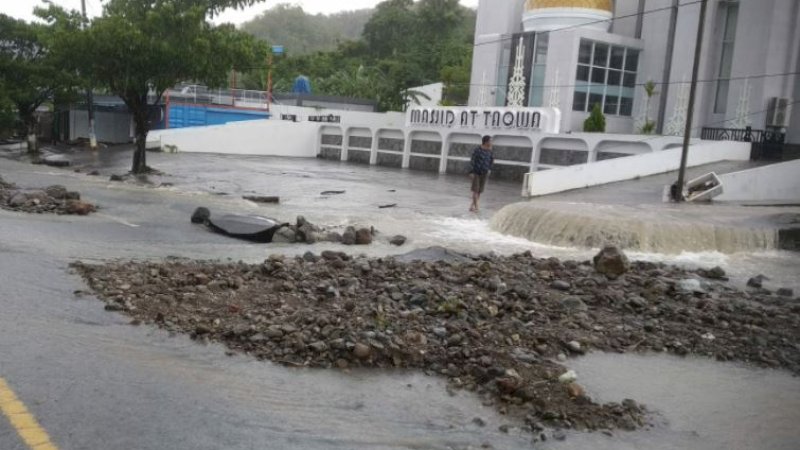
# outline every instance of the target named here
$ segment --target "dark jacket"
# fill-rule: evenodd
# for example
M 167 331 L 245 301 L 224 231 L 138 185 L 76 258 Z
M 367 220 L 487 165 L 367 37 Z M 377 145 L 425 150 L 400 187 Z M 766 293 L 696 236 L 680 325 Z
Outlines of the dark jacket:
M 494 156 L 490 150 L 485 150 L 479 146 L 473 152 L 471 160 L 470 174 L 483 175 L 487 174 L 492 169 L 494 161 Z

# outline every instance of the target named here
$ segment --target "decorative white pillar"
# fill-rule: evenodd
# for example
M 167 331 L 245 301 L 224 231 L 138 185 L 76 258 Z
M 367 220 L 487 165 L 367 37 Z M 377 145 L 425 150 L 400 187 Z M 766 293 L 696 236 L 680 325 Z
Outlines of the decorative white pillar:
M 405 134 L 403 153 L 402 156 L 402 162 L 401 167 L 404 169 L 408 168 L 410 164 L 411 151 L 412 143 L 412 136 L 413 132 L 410 131 Z
M 750 107 L 749 105 L 752 88 L 749 79 L 745 79 L 741 95 L 738 102 L 736 113 L 736 118 L 732 125 L 733 128 L 744 129 L 751 125 L 750 114 Z
M 484 107 L 487 106 L 487 94 L 486 75 L 486 71 L 483 71 L 482 80 L 480 88 L 479 102 L 478 106 Z
M 449 150 L 451 137 L 451 132 L 446 131 L 442 133 L 442 148 L 440 154 L 440 162 L 439 173 L 443 174 L 447 172 L 447 163 L 449 154 Z
M 376 129 L 372 134 L 372 139 L 370 151 L 370 155 L 369 164 L 374 166 L 377 162 L 378 150 L 379 149 L 380 129 Z
M 523 107 L 525 98 L 525 88 L 526 80 L 524 76 L 524 59 L 525 45 L 522 37 L 521 36 L 516 52 L 513 73 L 508 86 L 507 97 L 507 103 L 509 107 Z
M 343 130 L 342 139 L 342 144 L 340 154 L 340 159 L 345 162 L 348 160 L 349 146 L 349 141 L 350 135 L 352 128 L 348 128 Z
M 678 136 L 683 136 L 686 124 L 688 109 L 689 85 L 684 79 L 676 101 L 674 107 L 673 114 L 665 128 L 665 135 Z
M 555 79 L 552 83 L 550 90 L 550 96 L 548 106 L 552 108 L 560 108 L 560 85 L 559 87 L 560 73 L 557 67 L 555 74 Z

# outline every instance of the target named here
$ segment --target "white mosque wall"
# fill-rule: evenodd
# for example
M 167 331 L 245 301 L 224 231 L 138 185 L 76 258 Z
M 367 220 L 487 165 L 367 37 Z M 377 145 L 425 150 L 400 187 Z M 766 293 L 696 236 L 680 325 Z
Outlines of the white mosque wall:
M 679 168 L 681 159 L 681 148 L 673 148 L 664 151 L 647 153 L 622 159 L 615 159 L 532 173 L 527 175 L 523 183 L 523 196 L 539 196 L 606 184 L 674 171 Z M 725 141 L 716 142 L 700 141 L 692 145 L 688 156 L 687 167 L 693 167 L 726 160 L 748 160 L 750 156 L 750 144 Z
M 607 133 L 558 133 L 558 111 L 541 109 L 543 116 L 541 126 L 549 132 L 482 126 L 480 119 L 475 127 L 463 128 L 428 125 L 416 125 L 408 121 L 409 116 L 399 113 L 382 114 L 347 111 L 332 112 L 341 120 L 337 123 L 310 122 L 307 115 L 298 122 L 278 120 L 261 120 L 206 127 L 153 131 L 149 137 L 149 146 L 186 152 L 295 157 L 319 157 L 333 160 L 444 173 L 466 173 L 471 154 L 483 135 L 492 135 L 495 145 L 495 177 L 521 182 L 526 173 L 592 163 L 629 156 L 659 152 L 680 146 L 681 138 Z M 298 109 L 288 108 L 283 113 L 309 113 Z M 321 115 L 326 117 L 330 112 L 326 111 Z
M 800 159 L 743 171 L 721 175 L 720 179 L 723 184 L 723 194 L 716 198 L 717 201 L 765 203 L 782 204 L 796 204 L 800 198 Z

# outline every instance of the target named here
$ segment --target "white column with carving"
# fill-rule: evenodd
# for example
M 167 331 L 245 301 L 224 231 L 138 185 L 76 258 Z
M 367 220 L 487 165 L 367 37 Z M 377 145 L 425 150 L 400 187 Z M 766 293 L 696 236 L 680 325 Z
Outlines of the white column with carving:
M 507 105 L 510 107 L 524 107 L 525 95 L 525 90 L 526 80 L 524 76 L 524 56 L 525 48 L 523 39 L 521 36 L 515 57 L 515 62 L 512 76 L 508 85 L 507 98 Z
M 487 92 L 486 75 L 486 71 L 483 71 L 482 79 L 480 88 L 479 93 L 480 91 L 479 100 L 479 106 L 483 107 L 487 106 Z
M 751 125 L 750 116 L 750 99 L 752 87 L 750 83 L 749 79 L 745 79 L 741 95 L 738 102 L 736 113 L 736 117 L 732 125 L 733 128 L 744 129 Z
M 552 108 L 560 108 L 560 88 L 559 84 L 560 80 L 560 74 L 559 69 L 556 69 L 555 78 L 551 85 L 548 106 Z
M 676 101 L 674 107 L 673 114 L 669 121 L 666 125 L 664 134 L 674 136 L 683 136 L 685 129 L 688 111 L 689 89 L 690 87 L 684 78 Z

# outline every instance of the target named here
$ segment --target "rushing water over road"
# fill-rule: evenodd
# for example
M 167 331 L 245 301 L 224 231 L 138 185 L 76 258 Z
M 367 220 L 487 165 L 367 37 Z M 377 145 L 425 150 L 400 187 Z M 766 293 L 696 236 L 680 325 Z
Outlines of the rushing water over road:
M 323 226 L 374 225 L 384 236 L 371 246 L 357 249 L 375 256 L 394 254 L 438 244 L 462 251 L 510 253 L 531 250 L 536 256 L 589 259 L 595 251 L 544 245 L 492 231 L 488 219 L 504 206 L 519 200 L 518 185 L 491 184 L 481 216 L 468 214 L 467 182 L 463 178 L 339 164 L 322 161 L 204 155 L 150 155 L 150 164 L 168 174 L 159 180 L 175 185 L 155 189 L 105 181 L 110 173 L 123 173 L 130 155 L 108 151 L 90 163 L 106 176 L 93 177 L 0 159 L 0 172 L 6 179 L 28 187 L 62 183 L 103 208 L 89 218 L 33 216 L 0 211 L 0 374 L 14 387 L 63 449 L 94 448 L 158 449 L 247 449 L 258 448 L 319 449 L 469 449 L 489 443 L 496 449 L 531 449 L 531 438 L 466 391 L 449 397 L 440 379 L 413 373 L 335 372 L 292 370 L 238 356 L 230 359 L 219 345 L 205 346 L 146 327 L 131 327 L 123 317 L 105 312 L 97 300 L 72 294 L 86 287 L 65 269 L 72 260 L 157 259 L 169 256 L 261 262 L 270 253 L 296 254 L 339 247 L 327 243 L 311 246 L 255 245 L 220 237 L 188 222 L 193 208 L 206 205 L 215 213 L 254 213 L 290 220 L 298 213 Z M 656 413 L 655 429 L 613 435 L 573 433 L 563 442 L 548 442 L 536 448 L 601 449 L 651 448 L 655 449 L 792 448 L 800 439 L 797 429 L 799 380 L 781 372 L 758 370 L 703 360 L 617 355 L 593 355 L 569 362 L 594 398 L 616 402 L 630 396 L 645 403 Z M 634 258 L 704 266 L 722 265 L 739 284 L 758 272 L 771 276 L 773 283 L 800 289 L 800 257 L 789 253 L 775 251 L 750 253 L 699 252 L 678 254 L 628 253 Z M 240 199 L 245 194 L 281 195 L 281 205 L 259 205 Z M 0 449 L 22 448 L 0 418 Z M 408 235 L 410 243 L 400 249 L 390 246 L 384 238 L 397 233 Z M 327 190 L 345 190 L 343 195 L 320 195 Z M 503 424 L 513 425 L 508 435 L 497 430 Z M 482 428 L 472 421 L 479 416 L 488 424 Z M 396 208 L 377 208 L 395 202 Z

